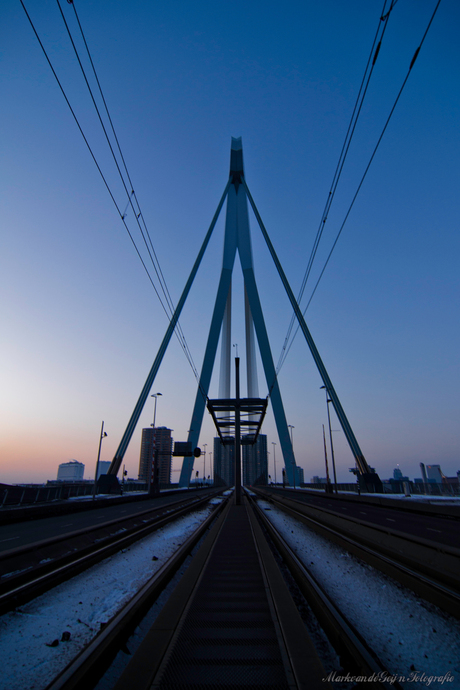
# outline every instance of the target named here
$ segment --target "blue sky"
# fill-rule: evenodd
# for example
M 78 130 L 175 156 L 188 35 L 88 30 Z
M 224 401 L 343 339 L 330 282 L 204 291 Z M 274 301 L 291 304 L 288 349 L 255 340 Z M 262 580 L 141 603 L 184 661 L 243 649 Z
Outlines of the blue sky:
M 77 9 L 141 208 L 173 299 L 177 302 L 227 181 L 231 136 L 243 138 L 246 180 L 295 294 L 300 288 L 382 9 L 383 0 L 304 2 L 163 3 L 76 1 Z M 2 164 L 1 301 L 0 482 L 42 481 L 55 478 L 58 464 L 73 458 L 85 463 L 88 479 L 94 471 L 101 420 L 107 431 L 101 459 L 112 459 L 167 327 L 166 318 L 19 2 L 7 1 L 0 7 Z M 398 462 L 404 474 L 420 477 L 419 462 L 439 463 L 448 477 L 459 471 L 459 260 L 458 161 L 460 156 L 458 2 L 442 1 L 372 165 L 305 318 L 367 460 L 385 479 Z M 304 309 L 436 5 L 433 0 L 399 0 L 392 12 L 302 305 Z M 23 0 L 121 210 L 127 201 L 55 1 Z M 327 423 L 324 390 L 302 335 L 297 335 L 279 377 L 288 422 L 294 426 L 294 450 L 307 478 L 324 474 L 322 425 Z M 196 388 L 194 374 L 176 340 L 169 348 L 151 392 L 160 392 L 156 423 L 172 427 L 175 440 L 186 440 Z M 222 257 L 223 224 L 220 220 L 180 321 L 197 367 L 201 366 Z M 289 304 L 255 222 L 251 216 L 255 270 L 276 364 L 291 317 Z M 337 421 L 333 421 L 338 479 L 347 482 L 353 459 Z M 137 476 L 141 427 L 150 424 L 154 405 L 150 399 L 124 460 L 130 476 Z M 235 266 L 234 341 L 244 345 L 240 265 Z M 82 48 L 72 6 L 60 1 L 78 48 Z M 206 417 L 200 442 L 212 450 L 213 426 Z M 278 442 L 271 413 L 265 424 L 269 444 Z M 126 220 L 133 234 L 137 232 L 132 213 Z M 259 367 L 260 395 L 267 392 Z M 216 375 L 209 395 L 217 395 Z M 282 451 L 276 445 L 278 473 Z

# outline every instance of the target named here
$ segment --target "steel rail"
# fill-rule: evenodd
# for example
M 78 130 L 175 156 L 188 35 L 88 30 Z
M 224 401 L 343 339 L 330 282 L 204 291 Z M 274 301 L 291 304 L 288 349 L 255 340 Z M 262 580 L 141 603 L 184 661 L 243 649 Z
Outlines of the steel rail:
M 171 557 L 136 594 L 108 623 L 95 637 L 56 677 L 45 690 L 77 690 L 83 687 L 90 689 L 95 686 L 99 679 L 106 671 L 120 649 L 125 645 L 127 640 L 162 591 L 172 578 L 180 566 L 228 502 L 228 498 L 217 505 L 209 516 Z
M 250 500 L 255 512 L 288 566 L 299 587 L 335 648 L 346 661 L 347 671 L 367 678 L 366 687 L 388 690 L 401 688 L 352 624 L 339 612 L 318 583 L 293 552 L 254 500 Z M 207 520 L 173 557 L 109 623 L 69 665 L 48 685 L 46 690 L 76 690 L 81 687 L 90 688 L 94 686 L 105 672 L 117 652 L 126 642 L 129 636 L 145 613 L 149 604 L 155 600 L 171 573 L 177 569 L 179 560 L 184 559 L 207 528 L 218 511 L 225 507 L 223 502 Z M 283 634 L 293 634 L 288 624 Z M 266 549 L 259 540 L 258 550 Z M 201 569 L 195 577 L 200 578 Z M 291 660 L 291 655 L 287 644 L 287 650 Z M 302 663 L 297 667 L 301 671 Z M 297 687 L 306 687 L 302 683 Z M 194 568 L 194 560 L 190 567 Z
M 265 493 L 259 493 L 255 490 L 257 494 L 291 516 L 301 521 L 318 533 L 351 552 L 356 556 L 409 588 L 428 601 L 438 606 L 460 620 L 460 592 L 452 586 L 450 582 L 443 581 L 441 572 L 437 571 L 438 579 L 417 569 L 417 565 L 414 561 L 409 565 L 386 553 L 381 553 L 367 544 L 313 518 L 285 503 L 272 495 L 268 498 Z M 376 532 L 382 532 L 382 528 L 375 526 Z M 406 537 L 408 542 L 413 543 L 417 542 Z M 351 519 L 340 516 L 342 520 Z
M 332 687 L 328 681 L 322 664 L 318 657 L 314 643 L 306 629 L 295 602 L 287 585 L 257 516 L 255 509 L 256 504 L 248 500 L 248 514 L 255 543 L 266 584 L 269 593 L 280 630 L 283 647 L 289 661 L 288 668 L 292 675 L 298 689 L 320 687 L 327 690 Z M 318 663 L 314 662 L 315 658 L 319 659 Z
M 242 504 L 232 503 L 213 526 L 178 585 L 129 663 L 113 686 L 115 690 L 148 690 L 154 687 L 195 687 L 248 687 L 252 683 L 257 688 L 268 687 L 262 682 L 267 679 L 267 665 L 276 675 L 278 687 L 288 687 L 292 690 L 331 688 L 313 642 L 301 618 L 267 540 L 251 507 L 243 496 Z M 246 587 L 253 588 L 256 581 L 259 589 L 248 602 Z M 281 658 L 287 685 L 281 681 L 279 663 Z M 246 646 L 250 648 L 247 655 L 241 648 Z M 270 632 L 269 618 L 275 627 Z M 203 601 L 207 591 L 210 601 Z M 241 604 L 235 597 L 243 597 Z M 248 531 L 241 532 L 243 524 Z
M 413 545 L 452 557 L 460 563 L 460 547 L 422 536 L 391 526 L 383 525 L 376 521 L 360 518 L 354 515 L 344 514 L 336 509 L 306 502 L 300 499 L 300 491 L 294 495 L 284 496 L 262 491 L 258 487 L 256 492 L 268 499 L 276 495 L 276 499 L 279 504 L 291 507 L 295 510 L 294 503 L 299 509 L 299 513 L 311 518 L 311 514 L 319 513 L 328 516 L 331 520 L 339 518 L 342 529 L 336 528 L 342 533 L 352 533 L 352 526 L 361 528 L 393 538 L 402 540 Z M 455 576 L 455 581 L 460 587 L 460 580 Z M 331 500 L 336 501 L 341 500 L 333 498 Z M 363 536 L 362 543 L 366 541 Z M 319 524 L 324 524 L 325 520 Z
M 161 507 L 162 514 L 157 519 L 153 519 L 147 524 L 136 524 L 125 530 L 104 537 L 104 543 L 94 542 L 76 551 L 68 552 L 54 561 L 46 564 L 41 568 L 38 574 L 36 570 L 29 570 L 4 583 L 0 595 L 0 615 L 32 599 L 64 581 L 78 574 L 107 557 L 128 546 L 178 518 L 189 513 L 207 503 L 212 497 L 221 491 L 217 491 L 212 494 L 198 499 L 194 498 L 185 504 L 181 503 L 176 510 L 174 504 L 167 504 L 170 510 L 164 515 L 165 506 Z M 123 520 L 115 520 L 98 527 L 99 531 L 105 529 L 109 526 L 123 525 Z M 151 510 L 141 512 L 140 517 L 145 516 Z M 85 534 L 85 530 L 78 530 L 78 535 Z M 68 536 L 59 540 L 68 543 Z M 125 523 L 131 518 L 124 517 Z M 95 532 L 92 528 L 88 532 Z M 133 519 L 139 518 L 137 514 Z
M 318 582 L 303 564 L 257 504 L 253 497 L 249 497 L 257 515 L 288 567 L 304 597 L 307 601 L 332 644 L 342 657 L 345 656 L 354 672 L 369 679 L 365 687 L 389 690 L 402 690 L 401 686 L 393 679 L 391 674 L 356 629 L 339 610 L 324 591 Z
M 142 518 L 150 514 L 167 512 L 172 508 L 187 504 L 191 501 L 198 500 L 198 497 L 194 496 L 188 499 L 150 507 L 133 514 L 106 520 L 105 522 L 82 528 L 37 541 L 31 542 L 27 544 L 0 552 L 0 566 L 3 561 L 7 561 L 12 558 L 24 555 L 68 540 L 83 535 L 87 535 L 128 521 Z M 214 496 L 218 491 L 207 495 L 208 498 Z M 111 507 L 110 505 L 105 507 Z

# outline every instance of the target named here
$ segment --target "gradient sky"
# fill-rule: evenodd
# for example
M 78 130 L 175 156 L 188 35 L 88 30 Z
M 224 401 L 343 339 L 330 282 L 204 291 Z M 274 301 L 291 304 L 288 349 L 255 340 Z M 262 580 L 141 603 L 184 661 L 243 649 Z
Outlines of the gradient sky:
M 228 178 L 231 136 L 243 138 L 246 179 L 294 292 L 299 291 L 380 17 L 383 0 L 222 3 L 76 0 L 76 6 L 140 204 L 174 302 L 178 300 Z M 0 483 L 54 480 L 59 463 L 74 459 L 85 463 L 85 478 L 93 476 L 102 419 L 108 434 L 102 445 L 102 461 L 113 457 L 164 334 L 168 322 L 65 101 L 19 1 L 7 0 L 0 8 L 1 56 L 1 290 Z M 442 1 L 354 207 L 305 318 L 367 460 L 386 479 L 398 463 L 405 475 L 420 477 L 419 463 L 439 463 L 448 477 L 460 470 L 459 434 L 459 209 L 458 162 L 460 157 L 459 6 L 457 0 Z M 436 0 L 399 0 L 393 10 L 302 305 L 305 307 L 434 9 Z M 119 206 L 124 210 L 127 201 L 56 3 L 52 0 L 23 0 Z M 293 425 L 294 450 L 307 478 L 325 475 L 321 426 L 328 423 L 322 382 L 301 334 L 296 337 L 279 377 L 288 423 Z M 194 373 L 174 338 L 151 392 L 160 392 L 156 424 L 172 427 L 175 440 L 186 440 L 196 389 Z M 196 365 L 200 369 L 220 270 L 224 220 L 220 220 L 180 321 Z M 255 270 L 276 365 L 291 316 L 288 301 L 254 220 L 251 216 Z M 333 419 L 338 481 L 350 481 L 353 459 L 337 420 Z M 153 402 L 150 398 L 124 460 L 130 476 L 137 476 L 141 428 L 152 422 Z M 235 264 L 234 341 L 244 353 L 241 270 Z M 271 412 L 266 421 L 272 475 L 274 441 L 279 479 L 282 458 Z M 82 44 L 71 5 L 60 2 L 79 49 Z M 212 451 L 213 425 L 206 416 L 199 444 Z M 141 246 L 131 211 L 126 222 Z M 268 393 L 259 367 L 260 395 Z M 217 375 L 213 379 L 209 397 L 217 396 Z

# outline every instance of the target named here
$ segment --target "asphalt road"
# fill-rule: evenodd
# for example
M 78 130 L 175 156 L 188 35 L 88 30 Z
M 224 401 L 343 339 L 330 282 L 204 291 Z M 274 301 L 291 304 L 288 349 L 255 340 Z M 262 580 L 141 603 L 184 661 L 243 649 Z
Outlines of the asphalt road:
M 305 502 L 314 507 L 330 511 L 348 518 L 353 518 L 361 523 L 379 527 L 385 530 L 410 536 L 414 536 L 440 545 L 444 545 L 460 549 L 460 504 L 458 508 L 458 514 L 456 518 L 402 509 L 397 507 L 399 501 L 395 501 L 395 507 L 389 507 L 366 502 L 366 494 L 356 498 L 352 501 L 345 498 L 337 498 L 322 494 L 317 495 L 303 491 L 282 491 L 276 490 L 277 494 Z M 423 503 L 420 503 L 420 510 L 423 511 Z
M 315 494 L 302 491 L 284 491 L 277 489 L 276 493 L 305 502 L 315 507 L 330 511 L 347 518 L 351 518 L 365 524 L 379 527 L 387 531 L 421 538 L 440 545 L 444 545 L 460 549 L 460 505 L 457 518 L 447 517 L 420 512 L 414 512 L 397 507 L 397 500 L 394 507 L 376 505 L 366 502 L 366 496 L 356 497 L 352 502 L 345 497 L 337 498 L 322 494 Z M 185 499 L 182 491 L 178 496 L 170 495 L 140 502 L 111 505 L 108 499 L 104 507 L 77 513 L 70 513 L 65 515 L 41 518 L 0 527 L 0 552 L 8 550 L 103 523 L 114 519 L 138 514 L 153 506 L 176 502 Z M 105 499 L 98 499 L 98 504 Z
M 83 512 L 54 516 L 0 526 L 0 552 L 23 546 L 104 523 L 117 518 L 136 515 L 150 508 L 181 501 L 188 497 L 193 492 L 181 492 L 176 496 L 170 495 L 133 503 L 126 503 L 115 505 L 110 505 L 110 499 L 105 500 L 106 506 L 92 510 L 87 510 Z M 99 503 L 105 499 L 97 499 Z M 201 490 L 198 495 L 203 496 Z

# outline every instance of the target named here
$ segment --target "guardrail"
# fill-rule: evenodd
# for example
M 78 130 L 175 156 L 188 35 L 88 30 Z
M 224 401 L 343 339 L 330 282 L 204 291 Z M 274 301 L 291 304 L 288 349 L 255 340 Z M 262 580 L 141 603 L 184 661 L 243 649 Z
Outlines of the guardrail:
M 383 484 L 383 493 L 390 495 L 404 495 L 406 492 L 404 484 L 408 484 L 408 490 L 409 494 L 424 496 L 437 496 L 460 497 L 460 484 L 436 483 L 421 484 L 410 481 L 408 482 L 401 482 L 400 486 Z M 338 491 L 361 493 L 357 483 L 337 483 Z M 315 489 L 322 491 L 326 491 L 327 487 L 327 483 L 302 483 L 301 488 Z M 333 487 L 332 483 L 328 486 Z M 277 486 L 283 486 L 277 483 Z
M 55 502 L 81 497 L 92 496 L 94 486 L 93 482 L 55 482 L 44 485 L 0 485 L 0 511 L 9 507 L 15 508 Z M 148 492 L 148 486 L 146 482 L 126 481 L 120 484 L 122 494 Z M 191 483 L 188 489 L 214 488 L 214 483 Z M 178 488 L 178 484 L 160 484 L 160 491 L 174 490 Z

